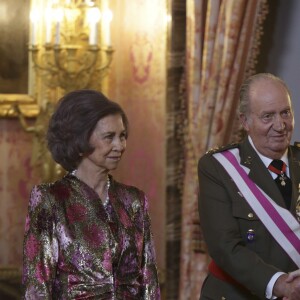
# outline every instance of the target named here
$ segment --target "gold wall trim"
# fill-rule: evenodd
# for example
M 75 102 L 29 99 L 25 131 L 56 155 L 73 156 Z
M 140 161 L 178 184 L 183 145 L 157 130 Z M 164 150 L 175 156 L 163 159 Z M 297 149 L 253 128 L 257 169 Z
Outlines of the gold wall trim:
M 39 106 L 36 99 L 33 97 L 29 95 L 25 94 L 0 94 L 0 117 L 17 117 L 16 108 L 16 106 L 18 106 L 20 110 L 25 117 L 36 117 L 39 111 Z
M 0 93 L 0 118 L 13 117 L 17 117 L 18 115 L 16 109 L 18 106 L 19 113 L 21 112 L 23 116 L 31 118 L 32 117 L 36 117 L 40 110 L 40 106 L 35 95 L 39 86 L 38 78 L 36 78 L 31 59 L 29 56 L 28 67 L 28 93 L 26 94 Z M 25 2 L 29 2 L 30 10 L 33 5 L 39 4 L 39 8 L 42 5 L 46 6 L 47 0 L 28 0 Z M 30 22 L 29 11 L 23 12 L 28 14 L 28 23 L 29 37 L 30 35 Z M 23 55 L 26 55 L 27 51 L 26 49 L 26 53 Z

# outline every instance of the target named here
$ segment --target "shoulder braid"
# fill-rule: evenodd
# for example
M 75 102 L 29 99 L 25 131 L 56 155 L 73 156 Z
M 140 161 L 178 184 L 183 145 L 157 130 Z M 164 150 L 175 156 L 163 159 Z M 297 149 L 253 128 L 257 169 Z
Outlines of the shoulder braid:
M 298 147 L 299 149 L 300 147 L 300 142 L 296 142 L 298 141 L 294 142 L 294 146 Z
M 232 143 L 222 146 L 220 146 L 209 149 L 206 153 L 206 154 L 210 155 L 214 155 L 213 154 L 225 151 L 229 149 L 237 148 L 240 145 L 237 143 Z

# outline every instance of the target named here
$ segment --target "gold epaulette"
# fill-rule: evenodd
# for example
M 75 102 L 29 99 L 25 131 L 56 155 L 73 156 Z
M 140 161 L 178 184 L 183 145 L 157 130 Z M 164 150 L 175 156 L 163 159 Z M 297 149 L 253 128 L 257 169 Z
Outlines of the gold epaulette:
M 294 146 L 296 146 L 296 147 L 300 148 L 300 142 L 294 142 Z
M 229 149 L 236 148 L 237 148 L 239 144 L 237 143 L 231 143 L 229 144 L 228 144 L 224 146 L 215 147 L 210 149 L 206 152 L 206 154 L 212 155 L 216 153 L 224 151 Z

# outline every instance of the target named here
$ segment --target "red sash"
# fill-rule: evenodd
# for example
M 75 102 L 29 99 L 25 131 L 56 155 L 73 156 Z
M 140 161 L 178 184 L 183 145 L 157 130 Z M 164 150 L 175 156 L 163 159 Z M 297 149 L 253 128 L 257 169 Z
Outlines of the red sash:
M 228 274 L 221 269 L 215 262 L 216 261 L 212 260 L 209 265 L 208 268 L 209 272 L 215 277 L 230 284 L 244 288 L 241 284 Z

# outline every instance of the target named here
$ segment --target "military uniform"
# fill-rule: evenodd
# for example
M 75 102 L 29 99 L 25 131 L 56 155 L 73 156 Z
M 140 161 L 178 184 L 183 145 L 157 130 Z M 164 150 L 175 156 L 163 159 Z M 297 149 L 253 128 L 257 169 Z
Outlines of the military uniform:
M 214 153 L 233 148 L 239 148 L 241 164 L 250 169 L 249 177 L 280 206 L 285 207 L 284 200 L 271 175 L 247 139 L 239 144 L 234 144 L 207 152 L 199 161 L 198 172 L 200 189 L 199 198 L 199 208 L 201 225 L 209 253 L 216 265 L 226 275 L 219 277 L 209 273 L 203 285 L 200 299 L 227 299 L 236 300 L 265 299 L 265 293 L 267 285 L 273 275 L 278 271 L 288 272 L 299 269 L 267 230 L 264 225 L 258 218 L 255 213 L 245 200 L 230 176 L 219 162 L 213 157 Z M 288 153 L 290 177 L 293 183 L 292 201 L 290 211 L 296 218 L 296 204 L 300 191 L 299 187 L 300 181 L 300 148 L 296 146 L 289 146 Z

